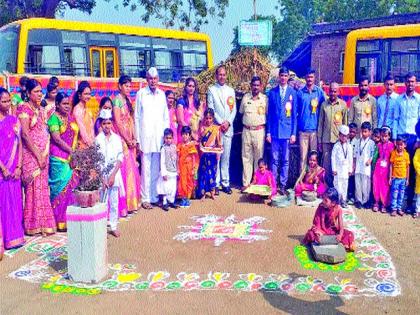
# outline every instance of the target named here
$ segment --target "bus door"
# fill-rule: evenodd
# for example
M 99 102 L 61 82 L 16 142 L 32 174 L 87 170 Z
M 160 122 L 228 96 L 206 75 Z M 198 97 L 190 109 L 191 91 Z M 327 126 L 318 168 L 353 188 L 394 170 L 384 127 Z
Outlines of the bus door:
M 112 78 L 119 76 L 119 72 L 117 56 L 117 52 L 115 47 L 102 47 L 94 46 L 89 48 L 90 56 L 90 64 L 91 76 L 95 77 Z
M 371 54 L 356 54 L 356 82 L 358 82 L 361 76 L 367 76 L 371 82 L 378 82 L 381 80 L 380 75 L 381 64 L 380 63 L 380 53 L 375 53 Z

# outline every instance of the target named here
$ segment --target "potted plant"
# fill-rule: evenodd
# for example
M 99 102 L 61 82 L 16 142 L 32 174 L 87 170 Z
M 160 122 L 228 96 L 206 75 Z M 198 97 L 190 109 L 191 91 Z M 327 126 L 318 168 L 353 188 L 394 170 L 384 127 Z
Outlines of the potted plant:
M 79 177 L 79 185 L 75 188 L 74 193 L 75 198 L 78 205 L 83 208 L 92 207 L 99 201 L 100 197 L 99 191 L 102 186 L 102 177 L 107 174 L 109 167 L 103 168 L 104 161 L 104 157 L 99 150 L 99 146 L 95 144 L 85 149 L 78 149 L 72 156 L 72 165 Z

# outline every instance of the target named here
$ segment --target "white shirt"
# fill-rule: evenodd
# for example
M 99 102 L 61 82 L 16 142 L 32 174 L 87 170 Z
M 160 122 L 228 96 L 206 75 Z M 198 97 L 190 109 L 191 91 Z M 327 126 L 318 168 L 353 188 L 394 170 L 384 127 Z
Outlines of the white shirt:
M 355 170 L 355 174 L 361 174 L 371 176 L 371 165 L 366 166 L 366 162 L 371 158 L 372 160 L 375 149 L 375 143 L 372 139 L 368 138 L 364 139 L 360 138 L 356 142 L 355 147 L 355 151 L 354 153 L 356 161 Z
M 111 131 L 111 134 L 108 139 L 102 131 L 95 139 L 95 143 L 99 146 L 100 151 L 104 157 L 105 162 L 101 169 L 105 169 L 109 165 L 113 165 L 114 168 L 117 161 L 122 162 L 124 157 L 123 154 L 123 148 L 121 138 L 116 134 Z M 120 169 L 119 169 L 115 176 L 115 179 L 113 187 L 119 187 L 121 195 L 125 195 L 122 177 Z
M 157 88 L 153 94 L 149 87 L 140 89 L 137 93 L 136 98 L 135 116 L 136 138 L 143 153 L 155 153 L 160 152 L 163 140 L 164 129 L 169 128 L 169 114 L 166 102 L 165 92 Z
M 228 121 L 230 123 L 230 127 L 224 135 L 232 137 L 233 135 L 233 122 L 237 112 L 235 93 L 233 89 L 225 84 L 222 86 L 217 83 L 210 87 L 208 92 L 207 101 L 208 108 L 212 108 L 215 113 L 215 119 L 218 124 L 222 124 L 224 121 Z
M 339 141 L 337 141 L 334 146 L 332 152 L 331 159 L 332 171 L 337 173 L 336 177 L 344 179 L 349 177 L 349 173 L 352 172 L 353 164 L 353 148 L 351 144 L 347 142 L 343 144 Z

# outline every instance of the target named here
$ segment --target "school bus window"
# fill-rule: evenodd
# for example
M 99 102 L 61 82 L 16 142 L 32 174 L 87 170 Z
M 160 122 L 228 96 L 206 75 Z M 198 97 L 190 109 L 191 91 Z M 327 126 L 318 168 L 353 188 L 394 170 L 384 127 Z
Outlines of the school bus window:
M 80 76 L 87 76 L 87 68 L 86 49 L 82 47 L 64 47 L 64 65 L 63 74 L 67 75 Z
M 89 33 L 89 40 L 93 42 L 100 42 L 115 43 L 115 35 L 113 34 L 97 33 L 91 32 L 93 33 Z
M 85 45 L 86 43 L 86 34 L 82 32 L 66 31 L 62 31 L 62 40 L 64 44 L 72 44 Z
M 201 71 L 201 70 L 206 68 L 206 57 L 204 54 L 188 53 L 183 53 L 183 64 L 185 69 L 193 70 L 197 70 Z
M 153 38 L 152 40 L 153 48 L 156 49 L 163 49 L 180 50 L 181 48 L 181 41 L 177 40 L 168 39 L 158 38 Z
M 379 51 L 379 41 L 377 40 L 365 40 L 361 41 L 358 41 L 357 44 L 357 52 L 368 52 Z
M 59 46 L 48 46 L 34 45 L 30 45 L 28 51 L 27 72 L 32 73 L 41 73 L 61 74 L 61 68 Z
M 119 45 L 122 47 L 129 47 L 142 48 L 151 47 L 151 39 L 147 37 L 134 36 L 126 35 L 119 35 Z
M 419 42 L 420 42 L 419 38 L 408 38 L 406 39 L 396 39 L 392 40 L 391 46 L 391 50 L 397 52 L 417 51 L 419 51 Z
M 182 44 L 182 50 L 187 51 L 191 51 L 206 52 L 206 44 L 205 42 L 193 41 L 183 41 Z
M 17 64 L 16 62 L 17 54 L 19 27 L 17 26 L 10 26 L 5 28 L 0 31 L 0 71 L 16 72 Z
M 107 50 L 109 51 L 105 51 L 105 57 L 106 73 L 106 77 L 111 78 L 115 76 L 115 51 L 113 51 Z
M 28 40 L 29 44 L 34 44 L 39 45 L 41 44 L 46 45 L 44 44 L 58 45 L 61 41 L 61 32 L 56 30 L 44 29 L 32 29 L 34 30 L 30 30 L 28 36 Z
M 92 50 L 91 55 L 92 71 L 91 75 L 94 77 L 101 77 L 101 55 L 100 57 L 101 52 L 98 50 Z
M 120 49 L 120 69 L 121 73 L 132 76 L 144 77 L 147 69 L 151 66 L 151 57 L 150 50 L 138 50 Z

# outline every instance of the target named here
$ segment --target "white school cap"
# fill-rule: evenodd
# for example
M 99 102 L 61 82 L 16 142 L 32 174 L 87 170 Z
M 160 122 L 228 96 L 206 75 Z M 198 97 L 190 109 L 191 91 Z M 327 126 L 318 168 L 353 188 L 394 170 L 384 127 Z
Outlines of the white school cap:
M 339 133 L 340 133 L 346 136 L 349 134 L 349 127 L 345 125 L 341 125 L 339 128 Z
M 156 77 L 160 76 L 159 75 L 157 69 L 155 67 L 151 67 L 147 72 L 148 75 L 153 78 Z
M 99 118 L 106 120 L 107 119 L 112 119 L 112 110 L 108 109 L 101 109 L 99 114 Z

